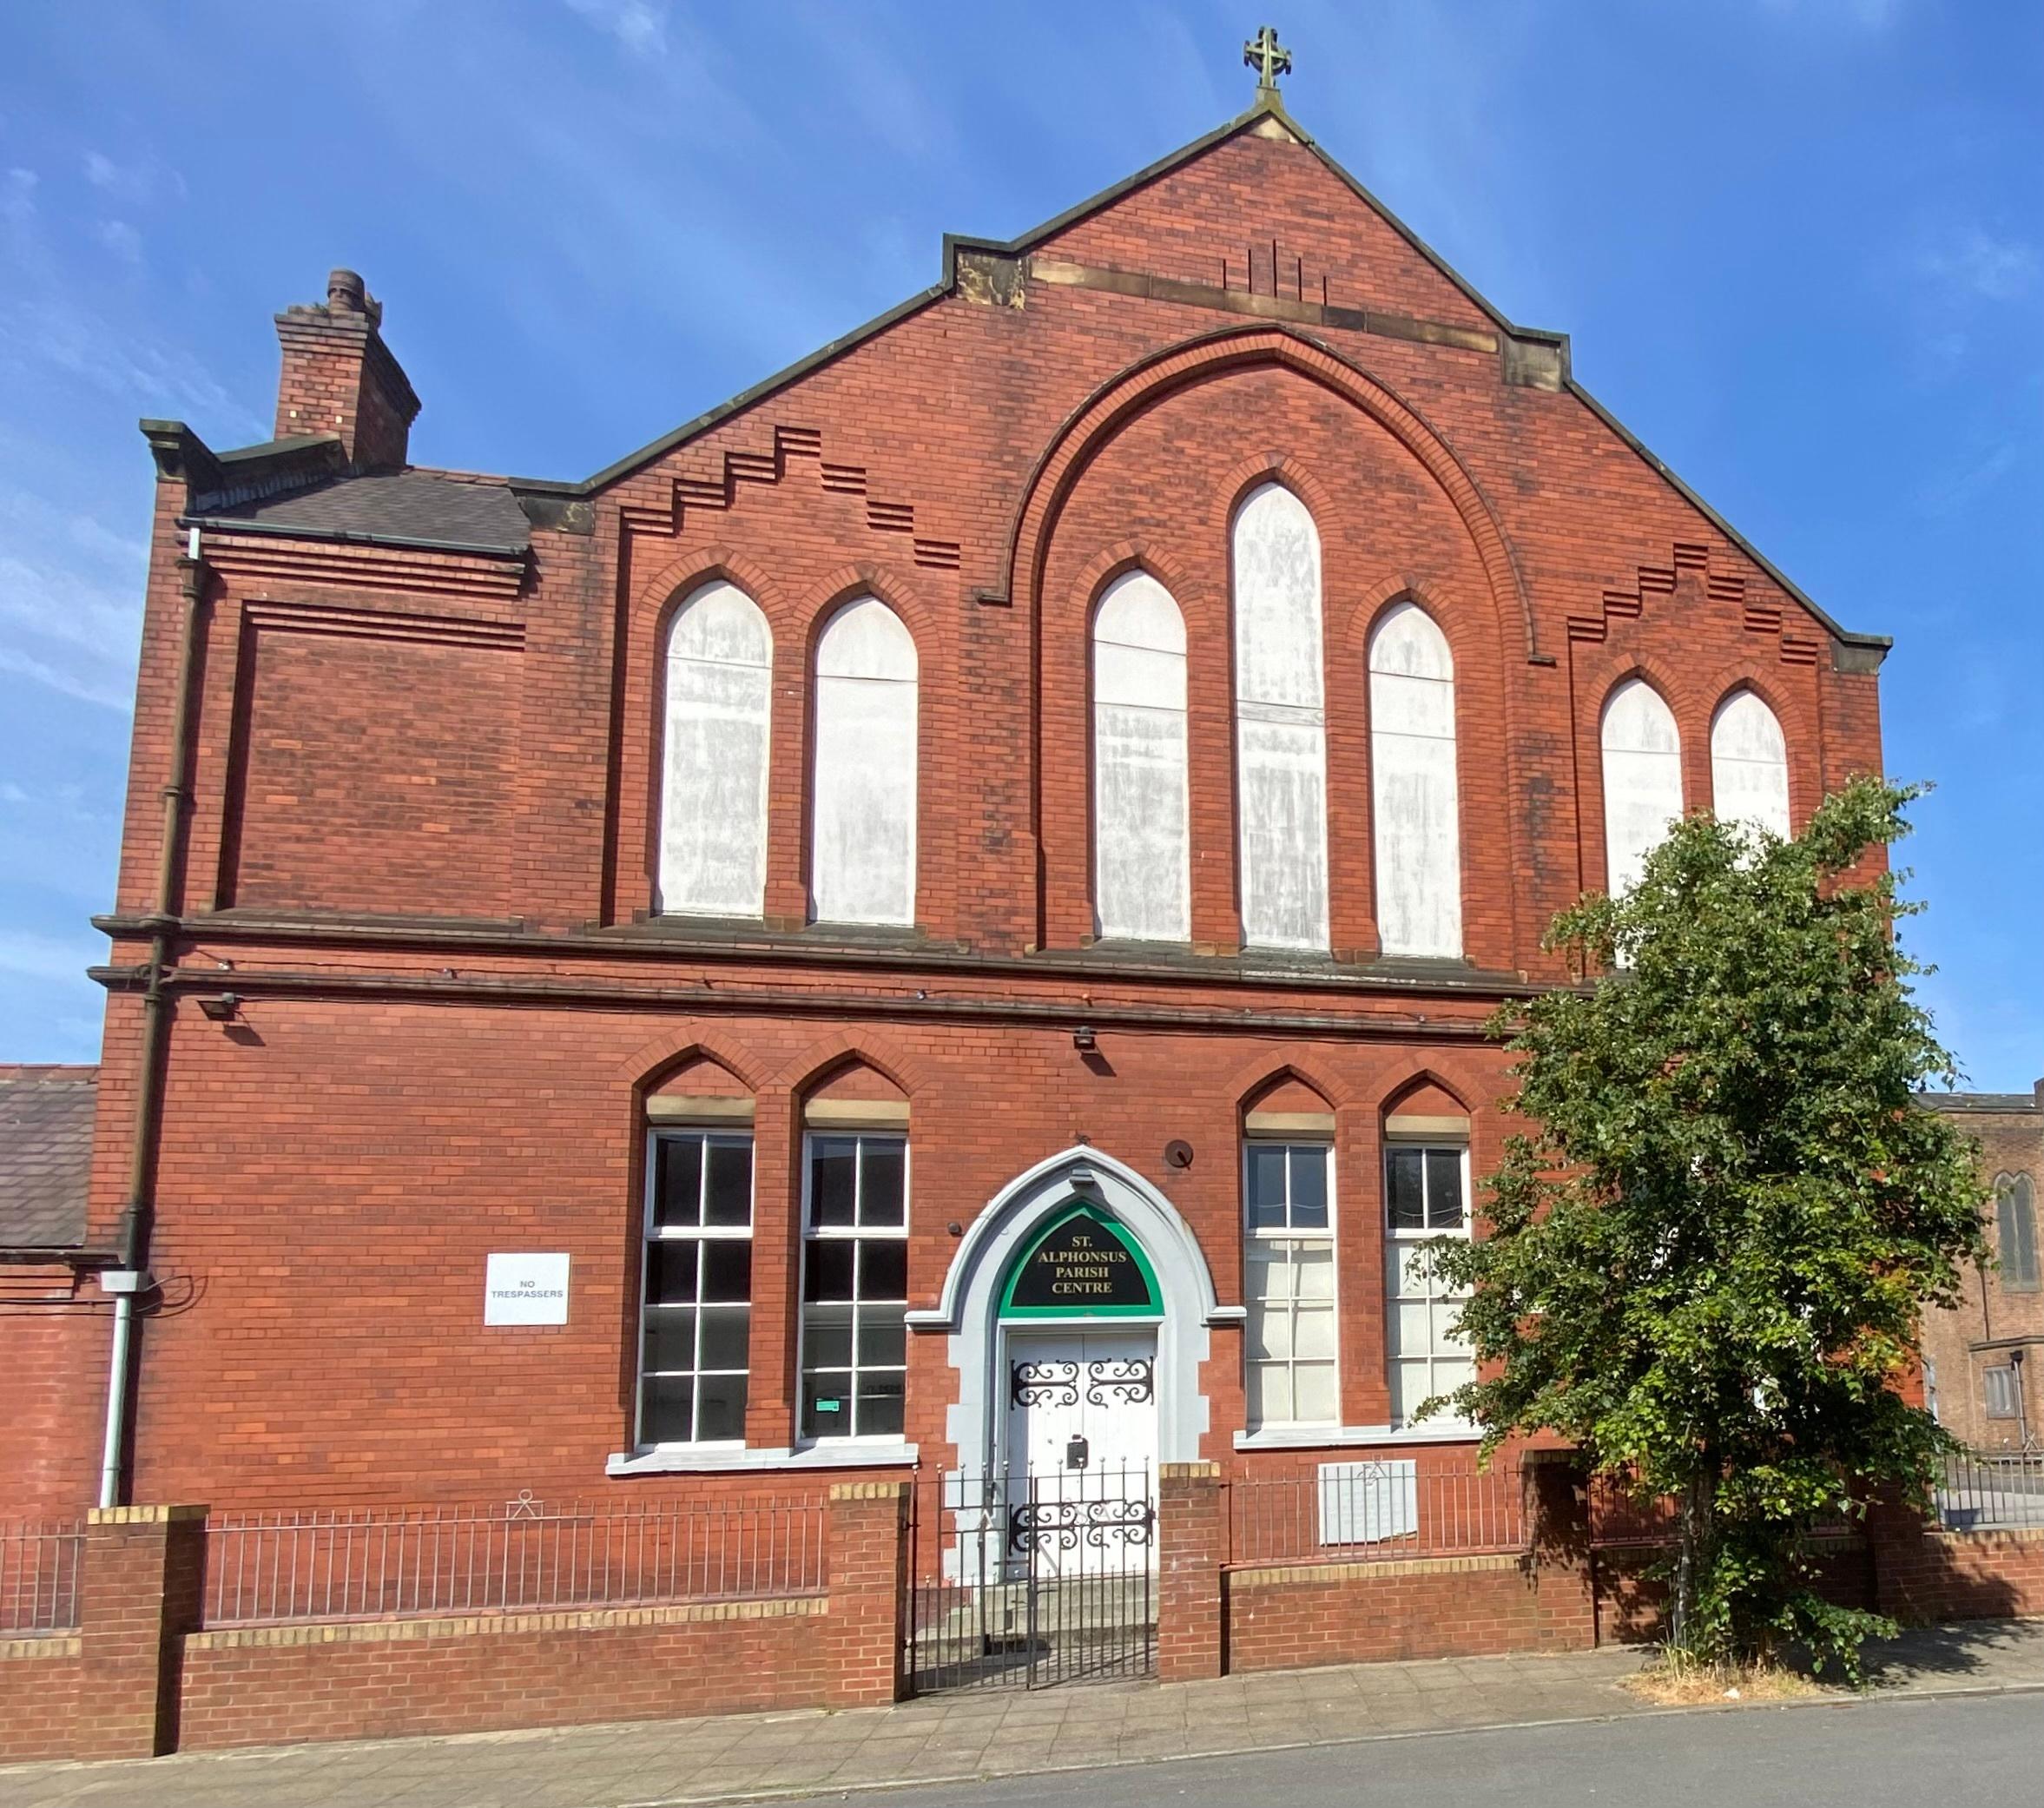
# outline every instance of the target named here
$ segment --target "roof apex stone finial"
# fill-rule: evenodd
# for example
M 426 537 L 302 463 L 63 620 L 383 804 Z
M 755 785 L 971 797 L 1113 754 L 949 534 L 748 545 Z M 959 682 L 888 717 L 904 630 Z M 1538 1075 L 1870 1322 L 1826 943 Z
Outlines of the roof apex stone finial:
M 1258 72 L 1257 96 L 1259 100 L 1277 98 L 1277 76 L 1292 72 L 1291 53 L 1280 44 L 1276 29 L 1266 23 L 1243 47 L 1243 63 Z

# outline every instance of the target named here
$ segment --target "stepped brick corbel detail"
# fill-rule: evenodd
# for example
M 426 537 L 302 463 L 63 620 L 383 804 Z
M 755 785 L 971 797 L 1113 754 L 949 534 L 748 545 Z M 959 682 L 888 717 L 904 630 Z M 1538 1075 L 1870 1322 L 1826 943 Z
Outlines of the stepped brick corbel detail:
M 1567 618 L 1567 637 L 1573 642 L 1602 643 L 1608 637 L 1612 622 L 1639 619 L 1651 605 L 1658 610 L 1666 599 L 1698 596 L 1711 603 L 1739 607 L 1746 632 L 1775 640 L 1781 663 L 1815 667 L 1823 644 L 1813 636 L 1784 631 L 1784 611 L 1778 604 L 1748 599 L 1745 577 L 1736 572 L 1712 571 L 1709 547 L 1702 544 L 1677 542 L 1672 546 L 1670 564 L 1637 566 L 1634 587 L 1630 591 L 1612 589 L 1603 591 L 1596 612 L 1572 615 Z
M 915 506 L 912 503 L 886 500 L 870 494 L 868 470 L 865 466 L 832 461 L 823 457 L 822 433 L 815 428 L 778 426 L 773 429 L 772 449 L 766 452 L 726 450 L 715 475 L 673 477 L 668 508 L 627 504 L 620 512 L 626 526 L 638 533 L 674 538 L 682 532 L 689 510 L 727 511 L 736 506 L 742 485 L 779 484 L 787 478 L 792 463 L 814 461 L 824 492 L 863 498 L 866 526 L 872 532 L 910 536 L 913 564 L 930 569 L 958 570 L 962 561 L 959 542 L 915 534 Z

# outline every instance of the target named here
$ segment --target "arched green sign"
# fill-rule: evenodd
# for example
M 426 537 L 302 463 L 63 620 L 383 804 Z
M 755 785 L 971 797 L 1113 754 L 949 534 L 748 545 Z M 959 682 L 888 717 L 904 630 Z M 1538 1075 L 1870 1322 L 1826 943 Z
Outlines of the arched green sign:
M 1091 1204 L 1079 1204 L 1051 1222 L 1013 1264 L 1002 1297 L 1002 1318 L 1157 1316 L 1162 1310 L 1156 1276 L 1139 1244 L 1104 1212 Z

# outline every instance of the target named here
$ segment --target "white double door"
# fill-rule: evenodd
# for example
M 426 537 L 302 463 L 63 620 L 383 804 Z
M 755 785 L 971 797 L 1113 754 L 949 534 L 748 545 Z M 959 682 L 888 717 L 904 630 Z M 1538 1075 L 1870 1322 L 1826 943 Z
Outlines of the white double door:
M 1155 1330 L 1010 1331 L 1006 1338 L 1007 1455 L 1011 1558 L 1033 1556 L 1039 1573 L 1075 1574 L 1108 1563 L 1118 1567 L 1144 1548 L 1154 1554 L 1154 1506 L 1157 1430 Z

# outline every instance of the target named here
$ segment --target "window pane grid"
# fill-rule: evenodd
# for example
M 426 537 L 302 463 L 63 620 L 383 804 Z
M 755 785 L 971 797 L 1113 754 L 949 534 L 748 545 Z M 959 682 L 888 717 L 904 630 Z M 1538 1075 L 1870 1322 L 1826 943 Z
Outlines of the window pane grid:
M 847 1135 L 812 1137 L 808 1146 L 801 1330 L 801 1434 L 805 1438 L 834 1439 L 901 1435 L 906 1372 L 907 1252 L 907 1143 L 900 1137 Z
M 695 1132 L 659 1132 L 651 1139 L 643 1267 L 637 1440 L 642 1444 L 742 1442 L 748 1385 L 752 1211 L 752 1141 L 748 1136 Z
M 1339 1421 L 1337 1351 L 1329 1173 L 1331 1150 L 1325 1145 L 1249 1143 L 1244 1151 L 1245 1223 L 1244 1297 L 1248 1306 L 1246 1348 L 1249 1426 L 1333 1423 Z
M 1421 1403 L 1434 1395 L 1446 1394 L 1474 1378 L 1474 1365 L 1467 1343 L 1452 1329 L 1465 1295 L 1453 1293 L 1426 1269 L 1421 1244 L 1435 1237 L 1468 1234 L 1466 1176 L 1467 1150 L 1461 1146 L 1392 1144 L 1385 1151 L 1387 1326 L 1394 1424 L 1410 1423 Z M 1442 1424 L 1460 1422 L 1448 1415 Z

